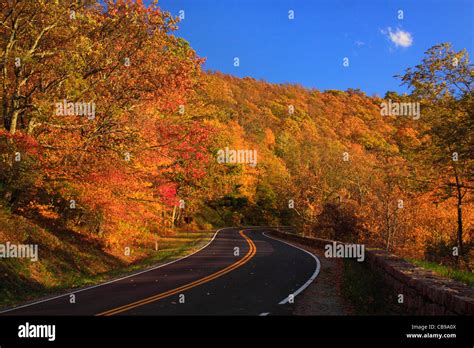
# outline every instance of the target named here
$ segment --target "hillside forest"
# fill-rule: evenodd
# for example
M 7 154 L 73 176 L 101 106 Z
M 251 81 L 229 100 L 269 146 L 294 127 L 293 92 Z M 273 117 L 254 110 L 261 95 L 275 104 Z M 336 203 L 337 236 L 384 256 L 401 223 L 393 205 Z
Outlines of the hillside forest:
M 394 77 L 411 92 L 402 95 L 388 90 L 384 96 L 369 96 L 357 89 L 320 91 L 292 84 L 274 84 L 248 77 L 242 78 L 203 69 L 204 59 L 198 56 L 189 43 L 173 34 L 180 22 L 155 4 L 147 6 L 138 1 L 71 2 L 38 0 L 34 1 L 0 1 L 1 122 L 0 140 L 0 239 L 41 244 L 42 238 L 35 229 L 58 230 L 98 243 L 107 254 L 122 255 L 125 247 L 133 248 L 138 256 L 153 248 L 156 240 L 188 230 L 206 230 L 221 226 L 250 225 L 293 225 L 306 235 L 364 244 L 403 256 L 472 270 L 474 135 L 473 67 L 465 50 L 455 50 L 450 43 L 440 43 L 426 50 L 423 60 Z M 381 112 L 387 104 L 419 105 L 419 118 Z

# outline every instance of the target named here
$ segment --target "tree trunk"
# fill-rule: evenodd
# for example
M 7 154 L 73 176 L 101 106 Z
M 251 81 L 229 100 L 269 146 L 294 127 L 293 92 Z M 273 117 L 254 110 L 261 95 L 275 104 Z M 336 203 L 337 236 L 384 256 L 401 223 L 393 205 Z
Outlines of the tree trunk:
M 34 129 L 36 125 L 36 119 L 32 117 L 29 121 L 28 124 L 27 130 L 27 134 L 30 135 L 32 134 Z
M 175 225 L 176 212 L 177 206 L 175 205 L 173 209 L 172 217 L 171 222 L 171 228 L 174 228 L 175 227 L 174 223 Z
M 462 183 L 461 182 L 455 164 L 453 166 L 455 177 L 456 184 L 457 202 L 457 239 L 458 255 L 457 259 L 459 263 L 459 259 L 463 256 L 463 230 L 462 209 L 462 202 L 463 196 L 461 191 L 462 187 Z
M 15 111 L 14 111 L 11 119 L 10 130 L 10 134 L 14 135 L 16 133 L 18 117 L 20 112 L 17 110 Z
M 457 238 L 458 254 L 460 258 L 463 254 L 463 231 L 462 210 L 462 197 L 459 192 L 458 194 L 457 215 L 457 222 L 458 226 L 457 233 Z M 460 191 L 459 188 L 458 191 Z

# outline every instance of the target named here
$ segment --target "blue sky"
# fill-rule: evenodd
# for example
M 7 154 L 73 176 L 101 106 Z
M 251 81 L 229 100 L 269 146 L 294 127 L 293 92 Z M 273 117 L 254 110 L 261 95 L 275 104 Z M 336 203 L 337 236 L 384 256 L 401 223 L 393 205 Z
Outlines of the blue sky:
M 248 76 L 276 83 L 296 83 L 321 90 L 359 88 L 370 95 L 377 93 L 382 96 L 387 90 L 406 91 L 393 76 L 419 63 L 428 48 L 440 42 L 451 42 L 456 51 L 466 47 L 472 60 L 474 48 L 474 0 L 468 0 L 297 0 L 160 0 L 159 7 L 175 15 L 184 9 L 185 19 L 179 24 L 180 28 L 175 34 L 187 40 L 200 56 L 207 59 L 203 69 L 216 70 L 241 77 Z M 240 58 L 240 67 L 234 67 L 234 57 Z M 343 67 L 343 57 L 349 58 L 349 67 Z M 398 19 L 398 10 L 403 10 L 403 20 Z M 290 20 L 287 13 L 294 10 L 294 19 Z

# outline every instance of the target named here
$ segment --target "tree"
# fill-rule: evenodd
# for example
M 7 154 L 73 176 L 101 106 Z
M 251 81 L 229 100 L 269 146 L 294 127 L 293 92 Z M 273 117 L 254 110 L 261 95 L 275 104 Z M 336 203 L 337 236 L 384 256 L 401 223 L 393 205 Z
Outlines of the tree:
M 110 221 L 124 221 L 137 224 L 136 217 L 142 217 L 142 225 L 157 218 L 152 214 L 161 208 L 173 206 L 180 183 L 196 182 L 202 175 L 203 158 L 206 152 L 207 126 L 186 116 L 176 115 L 180 105 L 184 105 L 199 84 L 201 60 L 184 40 L 170 34 L 176 27 L 177 19 L 159 9 L 156 0 L 147 6 L 141 1 L 124 0 L 112 1 L 38 1 L 12 0 L 0 2 L 0 57 L 2 80 L 0 91 L 0 149 L 1 187 L 4 197 L 13 205 L 49 205 L 63 216 L 72 216 L 68 201 L 73 198 L 77 201 L 77 215 L 92 211 Z M 94 104 L 95 114 L 90 118 L 83 114 L 58 112 L 58 104 Z M 90 230 L 103 231 L 102 225 Z M 17 152 L 22 161 L 14 161 Z
M 474 102 L 472 93 L 474 78 L 472 67 L 466 50 L 455 52 L 449 43 L 444 43 L 432 47 L 426 52 L 421 64 L 406 70 L 405 74 L 401 76 L 402 83 L 412 88 L 412 96 L 420 100 L 422 107 L 422 113 L 423 131 L 426 136 L 422 145 L 422 160 L 432 168 L 433 174 L 439 176 L 432 179 L 437 186 L 442 189 L 446 198 L 455 196 L 457 203 L 457 233 L 456 237 L 459 256 L 463 255 L 463 214 L 462 207 L 469 191 L 473 189 L 474 157 L 473 147 L 474 123 Z

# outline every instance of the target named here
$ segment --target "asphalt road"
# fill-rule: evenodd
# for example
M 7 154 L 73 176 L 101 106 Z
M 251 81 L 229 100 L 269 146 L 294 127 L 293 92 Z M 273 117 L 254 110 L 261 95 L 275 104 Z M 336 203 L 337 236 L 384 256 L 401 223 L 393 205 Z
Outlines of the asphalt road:
M 281 241 L 268 237 L 269 228 L 227 228 L 218 231 L 211 242 L 198 252 L 187 257 L 144 272 L 102 284 L 1 312 L 1 315 L 192 315 L 268 315 L 289 314 L 292 298 L 296 301 L 299 293 L 316 278 L 320 268 L 320 262 L 314 255 Z M 70 303 L 70 294 L 75 294 L 75 303 Z

